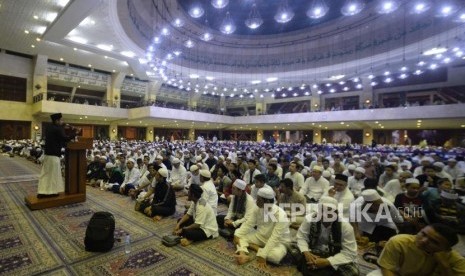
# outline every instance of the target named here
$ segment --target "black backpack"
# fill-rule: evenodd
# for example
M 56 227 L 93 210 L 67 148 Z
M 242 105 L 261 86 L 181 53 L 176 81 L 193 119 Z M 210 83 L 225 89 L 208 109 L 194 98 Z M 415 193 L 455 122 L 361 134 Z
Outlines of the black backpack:
M 106 252 L 112 249 L 115 241 L 114 236 L 115 225 L 115 221 L 114 217 L 111 213 L 107 212 L 96 212 L 91 218 L 87 227 L 84 242 L 86 251 L 95 252 Z

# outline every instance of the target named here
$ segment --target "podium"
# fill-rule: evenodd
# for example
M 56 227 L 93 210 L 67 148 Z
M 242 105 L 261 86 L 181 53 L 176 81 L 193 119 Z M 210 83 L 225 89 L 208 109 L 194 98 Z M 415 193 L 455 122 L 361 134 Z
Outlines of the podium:
M 37 194 L 29 195 L 25 198 L 26 205 L 32 210 L 37 210 L 60 206 L 76 203 L 83 202 L 86 200 L 86 174 L 87 168 L 86 149 L 91 149 L 93 145 L 93 138 L 87 138 L 79 137 L 77 142 L 68 142 L 65 153 L 65 193 L 60 193 L 57 197 L 37 198 Z

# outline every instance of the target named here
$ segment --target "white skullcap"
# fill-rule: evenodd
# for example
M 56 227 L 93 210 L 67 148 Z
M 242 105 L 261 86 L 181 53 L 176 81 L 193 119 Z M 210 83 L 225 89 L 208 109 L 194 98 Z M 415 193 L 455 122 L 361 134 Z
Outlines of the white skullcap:
M 172 162 L 172 164 L 179 164 L 180 163 L 180 159 L 178 158 L 174 158 Z
M 441 162 L 436 162 L 432 164 L 434 165 L 433 166 L 441 168 L 444 168 L 445 164 Z
M 133 162 L 131 163 L 136 164 L 136 161 L 132 158 L 130 158 L 126 161 L 129 162 Z
M 318 171 L 323 172 L 323 168 L 320 166 L 314 166 L 313 169 L 313 171 Z
M 106 162 L 105 168 L 108 169 L 114 168 L 115 166 L 113 163 L 109 162 L 107 164 Z
M 431 162 L 431 159 L 428 157 L 423 157 L 420 162 L 425 162 L 423 161 L 430 162 Z
M 356 165 L 352 164 L 351 164 L 349 165 L 348 166 L 348 170 L 355 170 L 356 169 Z
M 219 155 L 218 160 L 220 160 L 224 161 L 225 160 L 224 156 L 220 156 Z
M 417 183 L 415 184 L 420 184 L 420 181 L 418 179 L 414 178 L 410 178 L 406 179 L 406 184 L 412 184 Z
M 202 157 L 201 156 L 197 156 L 196 159 L 197 162 L 202 160 Z
M 395 156 L 391 158 L 393 159 L 391 160 L 395 160 L 398 161 L 401 159 L 399 157 Z
M 277 158 L 271 158 L 270 161 L 278 161 Z
M 456 162 L 458 161 L 456 159 L 452 158 L 451 158 L 446 161 L 451 162 L 457 163 Z
M 353 158 L 360 158 L 360 156 L 358 155 L 354 155 Z
M 355 172 L 359 172 L 363 174 L 365 174 L 365 172 L 366 172 L 364 168 L 360 167 L 357 167 L 355 170 Z
M 380 159 L 376 156 L 374 156 L 370 158 L 372 159 L 370 160 L 378 160 Z
M 307 175 L 308 174 L 308 170 L 307 169 L 303 169 L 301 172 L 302 175 Z
M 331 177 L 331 173 L 327 170 L 325 170 L 324 172 L 323 170 L 322 176 L 325 178 Z
M 319 201 L 318 203 L 322 205 L 323 205 L 334 208 L 338 205 L 338 201 L 335 198 L 327 196 L 322 196 Z
M 211 174 L 209 170 L 200 170 L 200 175 L 202 175 L 202 176 L 207 178 L 211 178 Z
M 161 176 L 165 178 L 168 177 L 168 170 L 165 168 L 160 168 L 158 171 L 158 172 Z
M 362 193 L 361 194 L 365 202 L 371 202 L 376 201 L 381 199 L 381 197 L 377 191 L 373 189 L 369 189 L 362 191 Z
M 243 180 L 237 179 L 236 180 L 233 184 L 233 186 L 234 186 L 239 189 L 241 190 L 245 190 L 247 185 Z
M 193 172 L 199 169 L 200 168 L 196 165 L 192 165 L 190 168 L 190 171 Z
M 162 160 L 163 160 L 163 157 L 161 155 L 157 155 L 155 159 Z
M 458 199 L 458 194 L 456 193 L 452 193 L 444 190 L 442 191 L 441 192 L 440 196 L 447 199 L 454 200 Z
M 406 162 L 401 162 L 400 164 L 401 168 L 403 166 L 407 166 L 408 168 L 409 164 Z
M 268 199 L 274 199 L 275 197 L 275 193 L 271 188 L 265 187 L 259 189 L 257 195 L 263 198 Z

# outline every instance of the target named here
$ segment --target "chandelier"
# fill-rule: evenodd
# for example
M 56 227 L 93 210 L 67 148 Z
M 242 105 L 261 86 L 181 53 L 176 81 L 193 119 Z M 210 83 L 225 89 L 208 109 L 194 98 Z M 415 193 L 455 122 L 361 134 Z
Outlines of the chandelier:
M 344 5 L 341 9 L 341 13 L 345 16 L 352 16 L 357 14 L 361 12 L 363 9 L 365 5 L 365 3 L 361 0 L 347 0 Z
M 294 16 L 294 12 L 289 8 L 287 0 L 283 0 L 277 11 L 276 15 L 274 17 L 275 21 L 279 23 L 284 23 L 282 24 L 289 22 Z
M 307 16 L 310 18 L 314 19 L 318 19 L 323 17 L 328 13 L 329 9 L 328 5 L 326 4 L 324 0 L 314 0 L 310 8 L 307 12 Z
M 227 12 L 225 17 L 220 27 L 220 31 L 225 34 L 232 34 L 236 29 L 235 23 L 234 22 L 231 17 L 229 12 Z
M 257 8 L 256 9 L 256 4 L 253 4 L 252 8 L 249 15 L 248 19 L 246 19 L 245 23 L 248 28 L 252 29 L 256 29 L 260 27 L 263 23 L 263 20 Z
M 191 17 L 195 18 L 199 18 L 203 16 L 205 12 L 201 5 L 196 5 L 190 9 L 189 12 L 188 12 Z
M 397 0 L 382 0 L 384 1 L 379 1 L 379 2 L 376 8 L 377 12 L 381 14 L 386 14 L 391 13 L 398 9 L 399 5 L 400 7 L 400 2 Z
M 229 2 L 229 0 L 212 0 L 211 2 L 212 6 L 218 9 L 221 9 L 227 6 Z
M 415 14 L 419 14 L 423 13 L 427 11 L 431 8 L 432 4 L 433 3 L 429 0 L 415 0 L 417 1 L 412 1 L 411 6 L 412 4 L 410 11 L 411 9 L 411 13 Z

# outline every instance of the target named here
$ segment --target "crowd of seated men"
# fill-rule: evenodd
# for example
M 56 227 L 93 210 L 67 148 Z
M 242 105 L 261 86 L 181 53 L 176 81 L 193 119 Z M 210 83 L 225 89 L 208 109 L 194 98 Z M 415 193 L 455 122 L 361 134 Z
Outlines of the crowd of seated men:
M 359 249 L 372 245 L 377 251 L 380 270 L 372 273 L 386 275 L 431 275 L 437 270 L 449 275 L 465 275 L 465 259 L 450 248 L 458 242 L 457 234 L 465 235 L 465 186 L 463 149 L 456 148 L 448 150 L 438 147 L 421 148 L 408 146 L 379 145 L 375 148 L 360 146 L 341 145 L 295 144 L 218 141 L 187 142 L 95 141 L 93 149 L 87 152 L 88 162 L 87 181 L 90 186 L 98 187 L 102 190 L 133 198 L 136 209 L 155 220 L 168 219 L 176 212 L 177 197 L 187 195 L 189 202 L 184 215 L 176 224 L 172 234 L 182 236 L 181 245 L 186 246 L 221 236 L 233 242 L 236 247 L 235 262 L 242 265 L 253 260 L 263 269 L 270 263 L 278 265 L 287 254 L 291 254 L 299 270 L 305 275 L 359 275 L 356 255 Z M 11 141 L 1 143 L 3 151 L 13 151 L 29 159 L 36 146 L 32 141 Z M 218 204 L 228 205 L 226 214 L 218 214 Z

